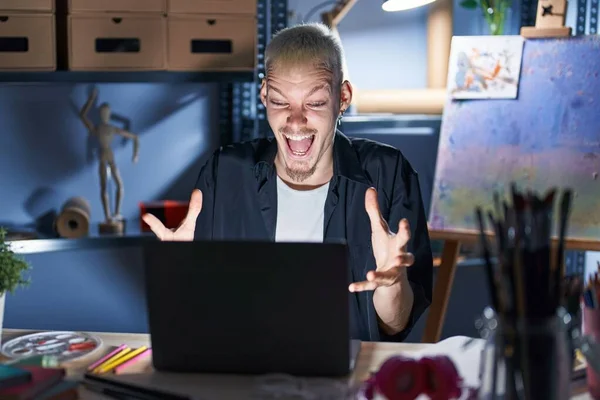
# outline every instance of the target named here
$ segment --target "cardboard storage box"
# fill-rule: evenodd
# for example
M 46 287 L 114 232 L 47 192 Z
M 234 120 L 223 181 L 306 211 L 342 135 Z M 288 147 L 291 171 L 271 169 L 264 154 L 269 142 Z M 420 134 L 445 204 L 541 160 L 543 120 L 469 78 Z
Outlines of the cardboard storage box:
M 74 14 L 68 16 L 68 65 L 70 70 L 164 70 L 166 66 L 166 19 L 163 15 L 140 14 L 126 14 L 117 15 L 97 13 L 93 14 Z
M 168 0 L 168 13 L 185 14 L 193 13 L 198 14 L 243 14 L 256 15 L 257 5 L 257 0 Z
M 54 6 L 55 4 L 54 0 L 0 0 L 0 13 L 3 11 L 15 11 L 38 12 L 42 12 L 51 13 L 55 10 Z
M 206 71 L 241 71 L 255 69 L 257 25 L 256 20 L 253 16 L 228 15 L 202 15 L 192 16 L 168 15 L 168 70 Z
M 84 12 L 125 12 L 142 13 L 147 12 L 162 13 L 166 13 L 166 0 L 69 0 L 69 12 L 73 13 Z
M 56 69 L 55 24 L 54 14 L 29 14 L 3 13 L 0 17 L 0 70 L 30 70 L 51 71 Z

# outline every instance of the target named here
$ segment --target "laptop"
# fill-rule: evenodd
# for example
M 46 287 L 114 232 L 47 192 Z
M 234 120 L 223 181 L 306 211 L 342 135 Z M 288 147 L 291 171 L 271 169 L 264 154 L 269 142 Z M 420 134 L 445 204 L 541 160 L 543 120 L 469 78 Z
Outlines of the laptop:
M 281 373 L 302 376 L 339 377 L 348 375 L 353 369 L 360 347 L 360 341 L 350 339 L 348 283 L 350 279 L 346 244 L 330 243 L 291 243 L 232 241 L 152 242 L 144 245 L 144 259 L 149 327 L 153 352 L 153 363 L 156 370 L 174 372 L 255 374 Z

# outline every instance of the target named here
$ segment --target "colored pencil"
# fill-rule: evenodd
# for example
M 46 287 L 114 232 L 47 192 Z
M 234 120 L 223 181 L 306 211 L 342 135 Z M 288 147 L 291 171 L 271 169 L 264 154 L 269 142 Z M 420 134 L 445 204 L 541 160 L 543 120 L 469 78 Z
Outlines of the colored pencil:
M 88 367 L 88 371 L 91 371 L 102 364 L 121 351 L 127 347 L 125 344 L 121 344 L 120 346 L 116 348 L 112 351 L 107 354 L 106 355 L 95 362 Z
M 132 358 L 124 363 L 119 365 L 114 369 L 114 373 L 118 375 L 119 374 L 126 372 L 126 370 L 136 364 L 140 361 L 146 358 L 152 354 L 152 349 L 148 348 L 141 353 Z
M 94 368 L 92 372 L 95 373 L 99 373 L 102 368 L 107 365 L 113 362 L 126 355 L 132 351 L 132 349 L 127 346 L 126 347 L 110 358 L 95 368 Z
M 146 346 L 142 346 L 135 350 L 134 350 L 112 362 L 100 367 L 99 372 L 101 374 L 109 371 L 140 354 L 148 348 Z

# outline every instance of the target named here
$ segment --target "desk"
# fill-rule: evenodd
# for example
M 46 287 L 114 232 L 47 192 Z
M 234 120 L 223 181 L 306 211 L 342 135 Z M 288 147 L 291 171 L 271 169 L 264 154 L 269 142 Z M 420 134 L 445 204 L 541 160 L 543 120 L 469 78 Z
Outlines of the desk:
M 395 343 L 373 342 L 363 342 L 359 356 L 353 373 L 350 379 L 350 383 L 364 380 L 369 377 L 370 372 L 377 370 L 380 365 L 388 358 L 399 353 L 409 354 L 422 350 L 432 344 L 414 343 Z M 150 339 L 148 334 L 106 333 L 102 333 L 90 332 L 102 340 L 103 344 L 101 349 L 88 357 L 77 360 L 65 366 L 68 376 L 72 378 L 77 378 L 82 376 L 86 367 L 97 359 L 111 347 L 126 343 L 131 347 L 150 346 Z M 20 330 L 4 329 L 2 337 L 2 343 L 18 336 L 36 332 L 28 330 Z M 104 400 L 109 398 L 87 391 L 82 388 L 80 398 L 88 400 Z M 580 394 L 571 398 L 571 400 L 591 400 L 590 396 L 586 394 Z

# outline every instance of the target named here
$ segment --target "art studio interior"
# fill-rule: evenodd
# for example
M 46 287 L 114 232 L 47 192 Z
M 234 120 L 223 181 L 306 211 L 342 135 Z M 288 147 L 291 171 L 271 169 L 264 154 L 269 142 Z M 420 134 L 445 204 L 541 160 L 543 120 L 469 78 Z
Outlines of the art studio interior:
M 148 333 L 143 257 L 138 244 L 156 237 L 140 216 L 151 212 L 168 228 L 176 229 L 183 220 L 201 168 L 219 147 L 273 136 L 259 90 L 266 73 L 264 52 L 273 35 L 285 28 L 314 21 L 327 25 L 338 35 L 344 48 L 346 76 L 353 86 L 352 102 L 336 126 L 347 137 L 374 140 L 399 150 L 416 171 L 430 236 L 433 261 L 433 300 L 404 342 L 435 342 L 454 336 L 481 337 L 477 322 L 491 298 L 476 209 L 481 208 L 486 216 L 502 207 L 496 197 L 509 199 L 512 183 L 543 195 L 552 188 L 572 190 L 573 196 L 564 252 L 564 276 L 589 277 L 600 269 L 600 210 L 598 173 L 600 169 L 600 46 L 597 1 L 515 0 L 480 1 L 474 0 L 234 0 L 223 2 L 204 0 L 0 0 L 0 225 L 4 232 L 1 249 L 9 249 L 28 266 L 19 285 L 3 286 L 2 328 L 52 331 Z M 0 284 L 4 268 L 15 269 L 16 263 L 0 256 Z M 556 221 L 552 235 L 561 235 Z

